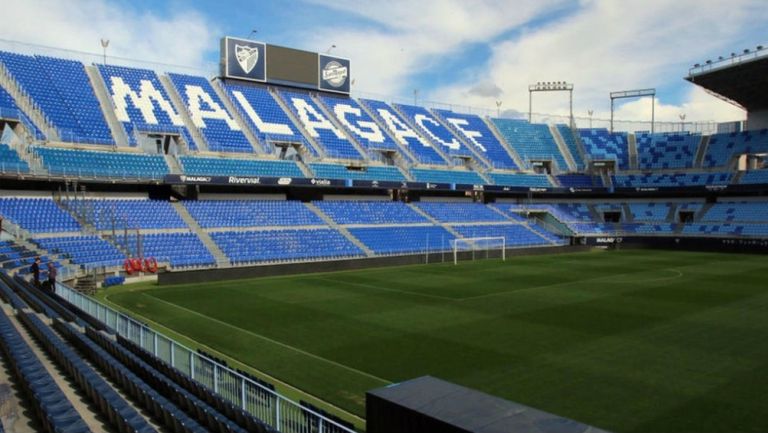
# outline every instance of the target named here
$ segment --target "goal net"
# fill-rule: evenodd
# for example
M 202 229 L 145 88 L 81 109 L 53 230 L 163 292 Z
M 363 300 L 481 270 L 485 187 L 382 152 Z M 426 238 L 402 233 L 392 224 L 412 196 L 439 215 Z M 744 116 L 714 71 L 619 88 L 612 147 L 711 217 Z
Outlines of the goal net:
M 485 237 L 463 238 L 457 238 L 452 241 L 454 264 L 458 264 L 459 253 L 464 252 L 472 252 L 471 257 L 473 260 L 477 258 L 489 258 L 491 251 L 501 250 L 500 257 L 506 261 L 506 244 L 505 237 L 501 237 Z

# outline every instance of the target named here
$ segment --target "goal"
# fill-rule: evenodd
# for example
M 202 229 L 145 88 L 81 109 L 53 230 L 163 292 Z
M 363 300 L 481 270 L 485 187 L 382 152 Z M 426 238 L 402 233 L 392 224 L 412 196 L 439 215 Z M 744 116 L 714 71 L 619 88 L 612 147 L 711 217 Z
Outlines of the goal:
M 462 238 L 457 238 L 452 241 L 454 264 L 458 264 L 458 260 L 459 252 L 471 251 L 473 260 L 476 258 L 489 258 L 489 252 L 495 250 L 501 250 L 501 258 L 506 261 L 506 242 L 505 237 L 501 237 L 484 237 Z

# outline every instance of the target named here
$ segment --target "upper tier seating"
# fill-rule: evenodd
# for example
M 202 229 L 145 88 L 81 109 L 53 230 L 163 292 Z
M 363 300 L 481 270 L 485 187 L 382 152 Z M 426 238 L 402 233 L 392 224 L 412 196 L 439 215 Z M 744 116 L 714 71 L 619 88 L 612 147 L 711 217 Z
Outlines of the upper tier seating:
M 33 124 L 29 118 L 18 107 L 15 101 L 11 96 L 4 88 L 0 87 L 0 119 L 17 120 L 21 122 L 33 136 L 36 140 L 42 140 L 46 138 L 37 126 Z
M 111 151 L 109 152 L 36 146 L 32 151 L 41 158 L 41 162 L 50 174 L 57 175 L 87 177 L 133 178 L 148 179 L 161 179 L 170 172 L 163 156 L 138 153 L 117 152 Z
M 361 169 L 349 169 L 344 166 L 336 164 L 320 163 L 310 163 L 309 166 L 314 173 L 316 177 L 322 178 L 339 179 L 379 180 L 380 181 L 405 181 L 406 179 L 402 172 L 397 167 L 391 166 L 368 166 Z
M 258 227 L 281 226 L 306 226 L 325 225 L 324 221 L 300 202 L 296 201 L 266 200 L 204 200 L 200 201 L 188 201 L 183 204 L 202 228 L 227 227 Z
M 613 184 L 617 187 L 626 187 L 630 188 L 639 187 L 676 187 L 693 186 L 716 185 L 726 185 L 730 183 L 732 176 L 730 173 L 691 173 L 657 174 L 645 173 L 637 175 L 619 175 L 613 176 Z
M 202 157 L 182 155 L 179 158 L 185 174 L 192 175 L 250 176 L 283 177 L 305 177 L 301 170 L 294 161 L 286 160 L 261 160 Z
M 79 265 L 94 266 L 119 266 L 125 258 L 125 255 L 108 242 L 95 235 L 87 236 L 76 236 L 52 238 L 39 238 L 36 242 L 39 246 L 54 254 L 64 254 L 74 263 Z
M 355 228 L 349 228 L 350 233 L 377 254 L 421 253 L 429 251 L 448 251 L 452 249 L 452 242 L 456 237 L 441 226 L 430 226 L 373 227 Z
M 561 186 L 566 188 L 571 187 L 603 187 L 602 179 L 597 176 L 592 176 L 584 174 L 567 174 L 565 175 L 560 175 L 556 176 L 557 180 L 560 182 Z
M 368 107 L 380 124 L 385 125 L 388 130 L 392 133 L 403 148 L 407 148 L 419 163 L 439 165 L 446 165 L 446 161 L 435 149 L 431 143 L 410 126 L 408 122 L 394 109 L 384 102 L 373 100 L 361 99 L 360 103 Z
M 83 207 L 84 213 L 92 215 L 93 224 L 100 230 L 110 230 L 114 228 L 119 230 L 126 227 L 130 229 L 171 229 L 188 228 L 184 222 L 172 206 L 170 202 L 162 200 L 134 199 L 100 199 L 71 202 L 71 205 Z
M 448 155 L 472 156 L 471 151 L 464 146 L 459 139 L 432 114 L 424 107 L 401 104 L 392 104 L 392 106 L 403 114 L 409 122 L 417 128 L 421 135 L 438 148 Z
M 741 177 L 740 182 L 742 184 L 768 184 L 768 169 L 763 169 L 759 170 L 752 170 L 747 172 Z
M 723 202 L 714 204 L 701 219 L 703 221 L 712 221 L 763 222 L 768 222 L 768 202 Z
M 506 119 L 494 118 L 493 121 L 499 131 L 507 142 L 513 147 L 520 157 L 530 165 L 530 162 L 534 160 L 548 160 L 555 161 L 559 170 L 563 171 L 569 168 L 555 141 L 547 125 L 543 124 L 532 124 L 525 120 L 513 119 Z
M 610 133 L 606 128 L 596 128 L 594 129 L 579 129 L 580 137 L 587 153 L 588 158 L 592 160 L 615 160 L 619 169 L 629 169 L 628 135 L 623 132 Z
M 457 113 L 451 111 L 434 109 L 433 112 L 447 124 L 454 128 L 456 134 L 462 135 L 466 142 L 473 146 L 478 153 L 482 155 L 490 162 L 492 167 L 499 169 L 518 170 L 517 165 L 505 148 L 499 141 L 493 133 L 478 115 Z
M 169 73 L 169 77 L 181 99 L 185 103 L 192 122 L 200 131 L 204 137 L 210 151 L 227 152 L 244 152 L 249 153 L 255 151 L 242 131 L 240 126 L 226 109 L 224 104 L 208 80 L 203 77 Z
M 711 136 L 703 162 L 703 167 L 720 167 L 725 166 L 731 162 L 734 156 L 751 153 L 764 153 L 768 152 L 768 129 L 764 129 L 757 131 L 746 131 L 735 133 L 725 133 L 715 134 Z
M 440 222 L 509 222 L 509 219 L 483 204 L 479 203 L 447 202 L 419 202 L 415 205 Z
M 55 232 L 77 232 L 81 230 L 81 225 L 68 213 L 64 211 L 56 205 L 52 199 L 38 198 L 0 198 L 0 215 L 7 219 L 12 221 L 20 226 L 24 229 L 34 233 Z
M 636 135 L 636 143 L 638 155 L 638 167 L 641 169 L 675 169 L 692 168 L 698 147 L 701 140 L 701 136 L 697 134 L 667 133 L 660 133 L 654 134 L 642 133 Z
M 199 149 L 184 124 L 178 109 L 174 107 L 168 94 L 154 71 L 134 68 L 99 64 L 97 66 L 115 106 L 115 111 L 118 121 L 122 122 L 130 144 L 134 147 L 137 143 L 136 132 L 150 133 L 154 132 L 180 136 L 192 151 Z
M 628 203 L 635 220 L 640 221 L 666 221 L 670 211 L 670 203 L 660 203 L 653 202 L 649 203 Z
M 563 124 L 557 124 L 556 126 L 566 145 L 576 165 L 576 169 L 580 170 L 585 167 L 584 161 L 581 153 L 579 150 L 578 145 L 576 139 L 574 130 L 567 125 Z
M 495 185 L 526 187 L 531 187 L 550 188 L 552 185 L 549 179 L 546 175 L 538 174 L 529 174 L 517 173 L 515 174 L 491 172 L 487 173 Z
M 112 136 L 82 63 L 76 61 L 40 56 L 28 56 L 12 53 L 0 52 L 0 60 L 23 90 L 42 111 L 50 123 L 58 130 L 59 137 L 62 141 L 101 144 L 115 144 Z
M 29 172 L 29 167 L 26 161 L 22 160 L 18 153 L 7 145 L 5 144 L 0 144 L 0 173 L 25 173 Z
M 398 224 L 421 223 L 429 223 L 429 220 L 404 203 L 400 202 L 374 201 L 348 201 L 317 201 L 313 203 L 338 224 Z
M 480 185 L 488 183 L 476 172 L 461 170 L 434 170 L 413 168 L 415 169 L 411 169 L 411 173 L 416 181 L 423 182 L 450 183 Z
M 347 159 L 362 159 L 363 157 L 342 131 L 337 128 L 312 98 L 306 93 L 295 91 L 279 90 L 286 103 L 302 124 L 307 133 L 315 139 L 325 150 L 325 155 L 330 158 Z
M 336 230 L 325 228 L 320 229 L 301 229 L 227 232 L 215 232 L 210 235 L 219 247 L 230 259 L 234 263 L 272 262 L 319 259 L 335 259 L 361 256 L 362 252 L 358 247 Z
M 370 116 L 354 99 L 348 97 L 330 96 L 324 95 L 319 98 L 336 117 L 341 125 L 346 130 L 348 135 L 353 135 L 360 144 L 369 149 L 398 150 L 398 147 L 394 140 L 380 128 Z
M 271 94 L 265 87 L 252 85 L 245 86 L 226 83 L 222 85 L 231 101 L 246 122 L 253 133 L 263 146 L 270 141 L 281 141 L 293 143 L 300 143 L 313 155 L 317 155 L 317 150 L 308 143 L 288 116 Z M 267 145 L 266 151 L 271 154 L 273 150 Z
M 505 239 L 506 248 L 523 246 L 544 245 L 550 244 L 549 240 L 544 238 L 524 225 L 520 224 L 502 224 L 498 225 L 455 225 L 451 227 L 464 237 L 499 237 L 503 236 Z

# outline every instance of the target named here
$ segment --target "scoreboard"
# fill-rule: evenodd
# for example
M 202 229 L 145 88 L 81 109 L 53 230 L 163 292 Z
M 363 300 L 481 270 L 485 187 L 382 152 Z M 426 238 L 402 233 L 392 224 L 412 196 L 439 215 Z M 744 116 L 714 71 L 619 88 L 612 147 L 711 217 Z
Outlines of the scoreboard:
M 221 76 L 226 79 L 252 81 L 348 94 L 350 90 L 350 63 L 349 59 L 269 44 L 261 42 L 225 36 L 221 41 Z

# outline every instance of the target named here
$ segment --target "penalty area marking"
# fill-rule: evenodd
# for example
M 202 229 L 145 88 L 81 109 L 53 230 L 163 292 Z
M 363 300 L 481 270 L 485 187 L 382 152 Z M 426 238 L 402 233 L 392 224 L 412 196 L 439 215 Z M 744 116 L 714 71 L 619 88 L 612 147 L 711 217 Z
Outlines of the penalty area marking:
M 159 302 L 176 308 L 189 313 L 220 324 L 236 330 L 271 343 L 323 362 L 333 365 L 369 378 L 385 384 L 391 384 L 395 382 L 381 378 L 371 374 L 337 362 L 290 345 L 239 327 L 229 323 L 173 303 L 163 300 L 151 295 L 147 295 Z

